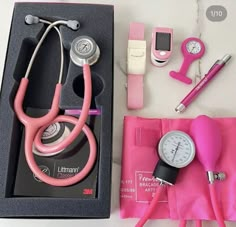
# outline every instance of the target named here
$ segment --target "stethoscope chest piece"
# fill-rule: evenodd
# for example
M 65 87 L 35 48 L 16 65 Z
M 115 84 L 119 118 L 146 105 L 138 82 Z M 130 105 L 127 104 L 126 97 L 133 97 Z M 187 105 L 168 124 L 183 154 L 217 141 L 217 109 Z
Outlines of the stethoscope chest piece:
M 85 64 L 93 65 L 94 64 L 97 62 L 100 56 L 100 50 L 98 46 L 95 41 L 91 37 L 87 36 L 80 36 L 76 38 L 75 38 L 72 43 L 71 45 L 70 56 L 73 63 L 78 66 L 82 66 Z

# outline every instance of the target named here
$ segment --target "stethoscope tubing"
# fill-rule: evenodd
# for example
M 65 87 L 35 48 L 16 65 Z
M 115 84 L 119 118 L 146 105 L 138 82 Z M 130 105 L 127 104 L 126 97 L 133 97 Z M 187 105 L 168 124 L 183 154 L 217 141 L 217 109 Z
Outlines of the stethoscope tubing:
M 92 83 L 91 76 L 90 67 L 87 63 L 83 66 L 84 84 L 85 89 L 84 94 L 84 101 L 82 107 L 81 115 L 80 115 L 79 119 L 75 125 L 74 129 L 71 131 L 70 135 L 61 142 L 55 145 L 51 146 L 44 145 L 41 140 L 42 135 L 45 129 L 51 124 L 58 122 L 67 122 L 67 116 L 63 115 L 61 115 L 57 117 L 51 122 L 43 126 L 38 132 L 35 138 L 35 142 L 34 144 L 37 150 L 43 153 L 53 153 L 64 149 L 68 146 L 77 138 L 86 122 L 89 112 L 91 100 L 92 88 Z
M 215 185 L 213 182 L 211 185 L 211 183 L 207 186 L 209 186 L 209 189 L 211 201 L 212 206 L 216 219 L 218 223 L 219 227 L 225 227 L 226 225 L 225 226 L 223 215 L 219 206 L 219 204 L 217 200 L 217 198 Z
M 152 214 L 154 211 L 156 207 L 161 193 L 162 193 L 163 188 L 164 187 L 161 186 L 157 187 L 157 190 L 148 208 L 145 212 L 143 216 L 142 217 L 135 226 L 136 227 L 143 227 L 146 222 L 147 222 L 149 218 Z
M 79 182 L 80 181 L 86 177 L 93 167 L 96 159 L 96 142 L 92 132 L 91 131 L 87 125 L 83 125 L 83 131 L 87 137 L 89 142 L 90 150 L 88 160 L 86 164 L 82 170 L 78 173 L 75 176 L 64 179 L 58 179 L 47 175 L 43 172 L 42 172 L 35 161 L 33 151 L 32 153 L 32 149 L 34 138 L 35 134 L 36 135 L 37 131 L 36 130 L 34 134 L 28 132 L 29 126 L 27 129 L 26 127 L 25 140 L 25 152 L 26 160 L 31 170 L 35 175 L 38 178 L 45 183 L 46 183 L 53 186 L 65 186 L 72 185 Z M 77 119 L 71 116 L 67 116 L 67 118 L 66 119 L 68 123 L 75 124 L 77 123 Z
M 143 227 L 150 217 L 154 211 L 156 207 L 161 193 L 163 189 L 163 187 L 161 186 L 159 187 L 158 187 L 156 192 L 148 208 L 145 212 L 141 219 L 138 222 L 135 226 L 136 227 Z M 180 220 L 179 227 L 186 227 L 187 223 L 187 221 L 185 220 Z M 202 227 L 202 223 L 201 220 L 195 220 L 195 226 L 198 227 Z
M 225 225 L 223 216 L 221 210 L 217 201 L 217 197 L 216 193 L 215 186 L 214 184 L 209 184 L 209 190 L 210 194 L 211 202 L 216 219 L 217 222 L 219 227 L 224 227 L 227 225 Z M 152 214 L 158 202 L 160 196 L 161 190 L 162 187 L 158 187 L 156 192 L 148 208 L 142 217 L 135 226 L 136 227 L 143 227 L 146 222 L 147 222 L 149 218 Z M 180 220 L 179 227 L 186 227 L 187 223 L 187 221 L 185 220 Z M 200 220 L 195 220 L 195 226 L 198 227 L 202 227 L 202 221 Z
M 32 56 L 25 75 L 21 80 L 14 102 L 14 109 L 18 118 L 25 126 L 25 152 L 26 160 L 32 172 L 43 182 L 53 186 L 68 186 L 79 182 L 90 172 L 94 165 L 96 158 L 96 141 L 92 132 L 86 124 L 86 122 L 89 112 L 91 100 L 92 92 L 91 70 L 88 64 L 83 64 L 84 86 L 84 100 L 81 113 L 79 119 L 71 116 L 63 116 L 65 115 L 58 116 L 59 110 L 59 104 L 62 87 L 61 81 L 62 77 L 64 57 L 63 56 L 63 49 L 60 31 L 55 26 L 59 24 L 66 24 L 66 21 L 58 21 L 51 23 L 47 21 L 41 20 L 41 22 L 49 24 L 36 47 Z M 55 88 L 54 96 L 52 101 L 51 108 L 47 114 L 38 118 L 34 118 L 29 116 L 24 113 L 23 106 L 24 99 L 29 81 L 28 77 L 34 61 L 39 49 L 47 35 L 52 28 L 55 28 L 60 38 L 61 56 L 61 64 L 59 78 Z M 59 179 L 49 176 L 42 172 L 35 161 L 33 151 L 33 144 L 39 152 L 50 154 L 54 154 L 65 149 L 68 146 L 78 137 L 82 130 L 86 135 L 89 141 L 90 151 L 88 160 L 85 166 L 79 173 L 72 177 L 64 179 Z M 70 135 L 61 142 L 52 146 L 46 146 L 42 144 L 41 137 L 44 130 L 50 125 L 57 122 L 66 122 L 76 125 L 70 134 Z
M 36 131 L 41 127 L 42 127 L 46 124 L 49 124 L 57 115 L 59 111 L 59 105 L 60 97 L 62 86 L 61 84 L 57 84 L 55 89 L 54 96 L 52 102 L 51 107 L 49 111 L 46 115 L 43 116 L 38 118 L 34 118 L 29 116 L 24 113 L 23 106 L 24 99 L 29 82 L 29 78 L 22 78 L 14 100 L 14 109 L 16 114 L 18 118 L 21 122 L 27 128 L 30 133 Z
M 219 227 L 225 227 L 226 225 L 225 226 L 223 215 L 219 206 L 217 199 L 216 191 L 214 183 L 210 183 L 209 185 L 208 183 L 209 190 L 211 201 L 212 206 L 216 219 L 217 222 Z M 179 227 L 186 227 L 186 220 L 181 220 L 180 223 Z M 196 227 L 201 227 L 202 225 L 201 220 L 196 220 L 195 223 L 196 223 Z

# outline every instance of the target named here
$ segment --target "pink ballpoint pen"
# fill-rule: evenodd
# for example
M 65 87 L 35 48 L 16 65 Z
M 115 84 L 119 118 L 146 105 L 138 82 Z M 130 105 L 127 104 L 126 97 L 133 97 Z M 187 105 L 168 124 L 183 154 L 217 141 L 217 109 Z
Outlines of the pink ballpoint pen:
M 175 109 L 176 112 L 180 113 L 184 111 L 187 107 L 187 106 L 191 104 L 191 103 L 201 92 L 207 85 L 217 74 L 217 73 L 221 71 L 221 70 L 231 58 L 231 55 L 227 54 L 221 59 L 216 61 L 213 66 L 212 66 L 208 72 L 203 78 L 188 94 L 180 103 Z

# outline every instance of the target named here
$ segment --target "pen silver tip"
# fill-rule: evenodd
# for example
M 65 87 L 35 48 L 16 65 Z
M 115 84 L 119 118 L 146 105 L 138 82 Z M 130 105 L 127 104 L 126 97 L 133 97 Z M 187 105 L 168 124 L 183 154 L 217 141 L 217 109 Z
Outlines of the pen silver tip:
M 222 62 L 226 64 L 231 58 L 232 56 L 228 54 L 227 54 L 221 59 L 222 61 Z
M 180 113 L 185 110 L 186 107 L 182 104 L 182 103 L 178 105 L 175 109 L 176 112 L 179 113 Z

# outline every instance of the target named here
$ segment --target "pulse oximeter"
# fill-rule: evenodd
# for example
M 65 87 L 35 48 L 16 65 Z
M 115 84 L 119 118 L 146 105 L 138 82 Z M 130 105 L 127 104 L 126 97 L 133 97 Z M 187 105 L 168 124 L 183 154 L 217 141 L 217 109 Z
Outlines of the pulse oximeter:
M 170 28 L 157 27 L 153 29 L 152 34 L 151 54 L 151 60 L 152 64 L 158 67 L 161 67 L 167 64 L 171 55 L 173 46 L 173 30 L 174 29 Z

